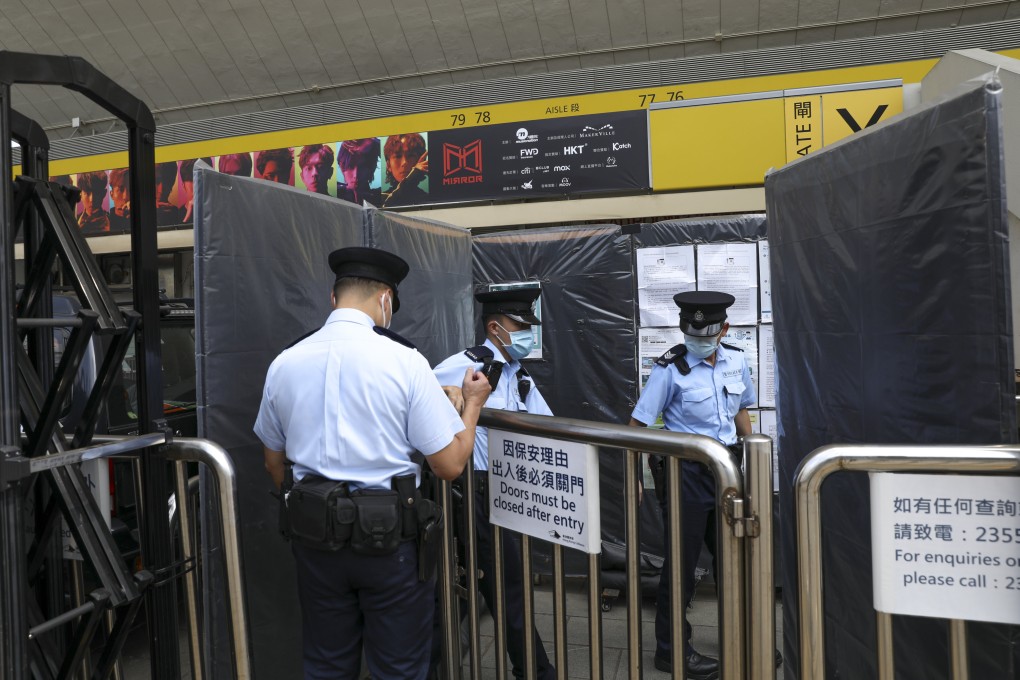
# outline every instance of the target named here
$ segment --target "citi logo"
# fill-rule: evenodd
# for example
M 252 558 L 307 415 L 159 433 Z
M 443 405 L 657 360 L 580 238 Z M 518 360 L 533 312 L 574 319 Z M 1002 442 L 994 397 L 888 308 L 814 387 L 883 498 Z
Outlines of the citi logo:
M 553 172 L 568 172 L 572 169 L 570 165 L 559 165 L 553 167 Z
M 520 158 L 529 158 L 537 156 L 539 152 L 539 148 L 529 148 L 525 149 L 520 149 Z
M 563 155 L 576 155 L 581 154 L 584 148 L 588 144 L 582 144 L 569 146 L 564 147 Z

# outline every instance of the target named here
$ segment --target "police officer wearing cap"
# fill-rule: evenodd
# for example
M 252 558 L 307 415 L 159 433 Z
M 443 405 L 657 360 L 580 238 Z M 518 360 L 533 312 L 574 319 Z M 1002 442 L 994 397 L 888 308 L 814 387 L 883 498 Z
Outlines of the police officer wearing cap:
M 296 563 L 302 612 L 304 675 L 306 679 L 357 678 L 363 653 L 373 679 L 426 678 L 431 644 L 435 576 L 420 551 L 439 520 L 422 511 L 432 505 L 418 495 L 421 467 L 411 455 L 419 451 L 437 476 L 449 480 L 457 478 L 472 454 L 476 421 L 490 389 L 484 375 L 467 369 L 459 377 L 464 402 L 461 414 L 451 405 L 423 356 L 387 328 L 400 305 L 396 287 L 408 273 L 408 263 L 392 253 L 370 248 L 344 248 L 329 254 L 329 265 L 336 275 L 332 296 L 333 310 L 323 327 L 282 352 L 269 368 L 255 430 L 264 445 L 265 465 L 276 486 L 283 489 L 283 509 Z M 293 488 L 287 480 L 286 461 L 293 462 Z
M 552 416 L 552 412 L 520 361 L 531 353 L 534 341 L 532 327 L 541 323 L 534 313 L 534 304 L 540 293 L 536 287 L 477 293 L 474 298 L 482 305 L 482 317 L 486 335 L 484 343 L 451 356 L 435 367 L 434 372 L 442 386 L 455 385 L 466 370 L 481 371 L 488 376 L 493 389 L 484 406 L 488 408 Z M 479 588 L 491 612 L 496 611 L 493 588 L 493 536 L 489 517 L 487 428 L 479 427 L 476 432 L 473 457 L 475 480 L 475 542 L 479 569 L 482 573 Z M 503 533 L 505 601 L 507 648 L 515 678 L 525 674 L 522 557 L 514 538 Z M 536 632 L 535 645 L 537 677 L 543 680 L 556 678 L 555 671 Z
M 661 412 L 666 430 L 709 436 L 727 446 L 736 446 L 739 437 L 752 433 L 748 409 L 757 399 L 749 370 L 741 350 L 720 342 L 728 330 L 726 310 L 736 301 L 733 296 L 722 292 L 698 291 L 677 294 L 673 298 L 680 310 L 679 325 L 684 334 L 684 343 L 677 345 L 657 359 L 632 415 L 630 425 L 642 427 L 654 422 Z M 714 555 L 715 535 L 715 484 L 711 472 L 702 464 L 682 460 L 683 586 L 686 608 L 692 598 L 695 585 L 695 571 L 703 541 L 707 541 Z M 662 567 L 657 598 L 655 668 L 669 673 L 672 669 L 673 655 L 671 647 L 670 586 L 671 569 L 667 552 Z M 691 645 L 691 626 L 684 617 L 684 658 L 688 679 L 693 680 L 714 680 L 720 673 L 717 659 L 698 654 Z M 662 506 L 667 546 L 670 537 L 665 502 Z

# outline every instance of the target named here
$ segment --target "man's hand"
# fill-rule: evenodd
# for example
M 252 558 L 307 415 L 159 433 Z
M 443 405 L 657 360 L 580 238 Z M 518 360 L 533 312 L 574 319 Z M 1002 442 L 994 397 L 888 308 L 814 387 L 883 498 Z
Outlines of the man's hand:
M 462 415 L 465 402 L 461 388 L 454 386 L 442 386 L 442 388 L 447 397 L 458 413 Z
M 484 374 L 471 368 L 466 370 L 464 381 L 461 389 L 465 406 L 469 404 L 482 408 L 492 391 L 490 384 Z

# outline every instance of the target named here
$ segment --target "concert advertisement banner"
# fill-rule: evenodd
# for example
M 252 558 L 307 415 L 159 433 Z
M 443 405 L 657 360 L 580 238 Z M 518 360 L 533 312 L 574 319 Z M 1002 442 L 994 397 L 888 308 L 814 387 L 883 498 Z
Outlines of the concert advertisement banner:
M 451 203 L 480 200 L 514 199 L 584 193 L 640 190 L 649 188 L 647 120 L 645 111 L 621 112 L 429 132 L 429 203 Z

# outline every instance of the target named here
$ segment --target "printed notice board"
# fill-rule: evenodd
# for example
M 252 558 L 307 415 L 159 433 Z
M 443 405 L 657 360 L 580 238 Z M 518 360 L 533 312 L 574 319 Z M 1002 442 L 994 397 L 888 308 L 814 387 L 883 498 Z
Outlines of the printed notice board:
M 886 613 L 1017 624 L 1020 620 L 1020 477 L 871 473 L 871 510 L 875 609 Z
M 554 440 L 490 429 L 488 437 L 490 518 L 493 524 L 537 538 L 594 554 L 601 553 L 601 539 L 598 461 L 595 447 L 590 445 Z

